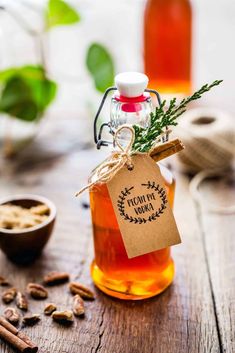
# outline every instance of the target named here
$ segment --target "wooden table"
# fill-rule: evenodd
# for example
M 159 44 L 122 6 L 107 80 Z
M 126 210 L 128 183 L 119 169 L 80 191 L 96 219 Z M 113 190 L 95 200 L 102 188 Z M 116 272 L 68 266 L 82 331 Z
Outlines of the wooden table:
M 184 242 L 172 250 L 176 266 L 176 274 L 174 282 L 163 294 L 149 300 L 137 302 L 115 300 L 96 290 L 97 297 L 95 301 L 86 304 L 86 318 L 76 321 L 71 327 L 64 327 L 51 321 L 50 317 L 43 317 L 39 324 L 23 330 L 39 344 L 40 352 L 47 353 L 157 353 L 202 353 L 235 352 L 235 239 L 234 235 L 235 223 L 235 215 L 210 214 L 194 203 L 189 191 L 189 178 L 185 175 L 177 173 L 177 187 L 175 207 L 175 216 Z M 79 199 L 74 198 L 74 193 L 84 184 L 91 168 L 97 163 L 96 159 L 99 153 L 92 149 L 84 149 L 72 139 L 70 144 L 62 144 L 68 137 L 62 128 L 40 136 L 28 150 L 10 166 L 5 166 L 0 182 L 0 196 L 18 193 L 32 193 L 44 195 L 54 201 L 58 209 L 57 223 L 52 239 L 41 257 L 31 266 L 19 267 L 10 262 L 4 255 L 0 253 L 0 275 L 8 276 L 19 289 L 23 291 L 28 281 L 40 281 L 45 273 L 55 269 L 71 272 L 72 277 L 88 285 L 93 286 L 88 269 L 93 256 L 92 234 L 89 209 L 83 207 L 83 201 L 88 197 L 84 195 Z M 228 177 L 221 180 L 204 183 L 202 194 L 206 201 L 215 204 L 234 199 L 234 189 Z M 72 299 L 65 286 L 50 289 L 50 297 L 62 308 L 69 307 Z M 31 311 L 42 313 L 45 302 L 31 301 Z M 0 346 L 0 353 L 13 352 L 2 340 Z M 76 128 L 71 124 L 70 134 L 76 134 Z M 5 307 L 1 302 L 1 313 Z

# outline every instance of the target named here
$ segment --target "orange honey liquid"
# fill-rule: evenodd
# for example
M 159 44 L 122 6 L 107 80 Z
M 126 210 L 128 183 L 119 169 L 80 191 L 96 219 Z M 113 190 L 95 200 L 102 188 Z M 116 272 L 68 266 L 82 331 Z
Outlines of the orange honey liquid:
M 170 248 L 166 248 L 130 259 L 128 259 L 113 207 L 110 198 L 106 184 L 97 184 L 90 192 L 90 200 L 93 228 L 95 258 L 91 266 L 91 275 L 96 286 L 104 292 L 114 297 L 122 299 L 142 299 L 150 297 L 160 293 L 172 282 L 174 275 L 174 264 L 170 254 Z M 164 178 L 170 205 L 173 206 L 175 183 L 171 174 L 166 168 L 161 166 L 161 171 Z
M 186 94 L 190 93 L 191 87 L 191 23 L 192 19 L 191 8 L 189 0 L 148 0 L 145 11 L 144 26 L 144 50 L 145 72 L 150 79 L 150 87 L 157 89 L 161 93 L 167 94 L 176 93 Z

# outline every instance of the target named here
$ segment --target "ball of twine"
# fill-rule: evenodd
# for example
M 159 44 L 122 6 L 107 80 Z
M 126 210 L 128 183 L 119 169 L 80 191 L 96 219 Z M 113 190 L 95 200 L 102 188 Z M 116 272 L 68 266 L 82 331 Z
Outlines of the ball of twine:
M 233 117 L 227 113 L 216 109 L 200 108 L 190 110 L 183 115 L 179 121 L 179 124 L 175 130 L 176 135 L 183 141 L 185 148 L 177 157 L 184 171 L 195 173 L 205 170 L 217 169 L 222 171 L 228 169 L 232 164 L 235 154 L 235 126 Z

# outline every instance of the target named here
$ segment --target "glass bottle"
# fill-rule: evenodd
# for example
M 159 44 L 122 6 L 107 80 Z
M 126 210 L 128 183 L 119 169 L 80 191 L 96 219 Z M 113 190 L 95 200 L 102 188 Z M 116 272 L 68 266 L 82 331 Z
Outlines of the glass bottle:
M 191 28 L 192 16 L 190 0 L 148 0 L 146 5 L 144 19 L 144 56 L 145 72 L 150 78 L 150 86 L 158 89 L 160 93 L 169 94 L 175 93 L 185 95 L 190 93 L 191 87 Z
M 91 273 L 93 280 L 97 287 L 107 294 L 122 299 L 142 299 L 151 297 L 162 292 L 172 282 L 174 275 L 174 264 L 170 252 L 170 248 L 166 248 L 133 258 L 129 259 L 126 252 L 112 204 L 106 184 L 98 183 L 90 189 L 90 201 L 93 229 L 95 258 L 91 265 Z M 151 98 L 149 94 L 144 93 L 148 80 L 146 75 L 135 73 L 124 73 L 116 76 L 116 83 L 118 90 L 112 98 L 111 105 L 111 114 L 110 125 L 113 130 L 124 124 L 138 124 L 146 128 L 149 121 L 149 115 L 152 110 Z M 161 172 L 164 178 L 170 206 L 173 207 L 175 185 L 175 181 L 171 173 L 167 168 L 160 166 Z M 96 169 L 94 170 L 90 178 L 90 182 L 95 178 Z M 121 136 L 124 145 L 129 136 Z

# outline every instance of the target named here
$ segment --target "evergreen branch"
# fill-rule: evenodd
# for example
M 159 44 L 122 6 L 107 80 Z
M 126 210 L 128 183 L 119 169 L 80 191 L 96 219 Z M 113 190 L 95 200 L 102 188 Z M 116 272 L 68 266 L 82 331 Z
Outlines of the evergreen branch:
M 215 80 L 211 85 L 206 84 L 202 86 L 199 90 L 195 92 L 190 96 L 185 98 L 177 105 L 176 98 L 171 99 L 169 103 L 169 107 L 165 110 L 166 103 L 166 99 L 159 105 L 161 106 L 156 107 L 155 112 L 150 113 L 150 122 L 148 128 L 146 129 L 140 126 L 136 125 L 133 126 L 135 133 L 135 138 L 132 149 L 134 151 L 144 152 L 148 152 L 155 143 L 157 139 L 162 133 L 166 132 L 168 127 L 177 125 L 177 118 L 185 112 L 188 104 L 193 101 L 201 98 L 203 94 L 209 91 L 215 86 L 219 85 L 223 80 Z

